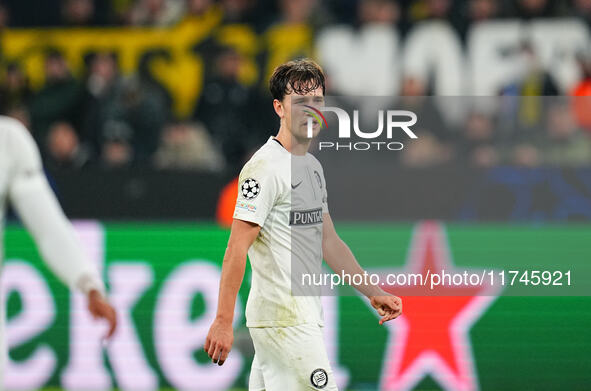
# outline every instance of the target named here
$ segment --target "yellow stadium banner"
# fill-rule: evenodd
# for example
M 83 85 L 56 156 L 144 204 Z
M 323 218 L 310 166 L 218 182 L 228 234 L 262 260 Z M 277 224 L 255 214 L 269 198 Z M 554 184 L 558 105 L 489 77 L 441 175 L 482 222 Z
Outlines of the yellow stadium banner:
M 271 72 L 275 66 L 295 56 L 310 56 L 312 52 L 312 29 L 305 25 L 275 25 L 259 36 L 250 25 L 242 24 L 223 24 L 223 11 L 216 7 L 212 8 L 200 17 L 188 16 L 172 28 L 143 28 L 134 27 L 88 28 L 20 29 L 6 29 L 1 35 L 3 63 L 16 62 L 20 64 L 28 76 L 33 89 L 39 89 L 45 82 L 44 62 L 48 48 L 56 49 L 64 55 L 74 75 L 82 77 L 85 70 L 84 57 L 92 53 L 109 51 L 117 55 L 120 68 L 124 75 L 137 71 L 141 60 L 148 54 L 158 52 L 148 61 L 148 68 L 152 75 L 167 88 L 173 97 L 175 114 L 182 118 L 190 115 L 203 87 L 205 68 L 204 58 L 195 47 L 207 39 L 234 48 L 242 57 L 239 79 L 244 85 L 252 85 Z M 267 51 L 262 64 L 257 64 L 257 55 Z

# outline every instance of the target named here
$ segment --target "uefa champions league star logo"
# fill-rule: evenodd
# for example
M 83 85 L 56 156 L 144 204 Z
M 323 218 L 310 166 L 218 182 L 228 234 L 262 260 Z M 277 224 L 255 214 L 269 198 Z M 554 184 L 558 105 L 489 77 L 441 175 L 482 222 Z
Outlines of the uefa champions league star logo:
M 242 184 L 241 185 L 241 193 L 244 198 L 248 200 L 251 200 L 257 197 L 260 192 L 260 186 L 257 181 L 251 178 L 247 178 L 249 179 L 244 180 Z

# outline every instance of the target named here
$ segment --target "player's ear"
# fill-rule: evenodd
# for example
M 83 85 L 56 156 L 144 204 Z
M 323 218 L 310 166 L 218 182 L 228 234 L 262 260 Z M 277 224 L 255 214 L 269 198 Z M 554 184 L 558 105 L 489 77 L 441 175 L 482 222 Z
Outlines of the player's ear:
M 284 114 L 284 110 L 283 103 L 277 99 L 274 99 L 273 102 L 274 109 L 277 115 L 281 118 L 283 118 Z

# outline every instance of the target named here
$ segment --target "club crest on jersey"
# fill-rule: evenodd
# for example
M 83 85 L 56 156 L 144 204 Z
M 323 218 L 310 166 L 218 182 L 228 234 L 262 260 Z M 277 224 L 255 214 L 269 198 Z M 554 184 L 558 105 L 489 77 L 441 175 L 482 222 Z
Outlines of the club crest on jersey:
M 314 370 L 311 374 L 310 380 L 313 386 L 319 389 L 323 389 L 328 383 L 328 377 L 327 373 L 324 369 L 320 368 Z
M 251 200 L 257 197 L 260 192 L 261 188 L 257 181 L 251 178 L 249 178 L 245 180 L 241 183 L 240 190 L 242 197 L 243 197 L 248 200 Z

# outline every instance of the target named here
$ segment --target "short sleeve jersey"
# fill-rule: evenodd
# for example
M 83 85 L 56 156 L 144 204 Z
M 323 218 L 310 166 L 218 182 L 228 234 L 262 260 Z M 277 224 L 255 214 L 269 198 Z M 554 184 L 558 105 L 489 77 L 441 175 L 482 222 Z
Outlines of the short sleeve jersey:
M 245 165 L 240 173 L 238 195 L 233 218 L 258 224 L 262 229 L 247 253 L 252 267 L 252 282 L 246 309 L 247 327 L 279 327 L 310 323 L 323 324 L 319 294 L 293 294 L 298 281 L 292 281 L 292 267 L 297 269 L 298 277 L 302 272 L 319 270 L 322 263 L 322 228 L 323 214 L 328 212 L 326 183 L 321 165 L 313 155 L 298 156 L 290 154 L 276 139 L 270 138 Z

